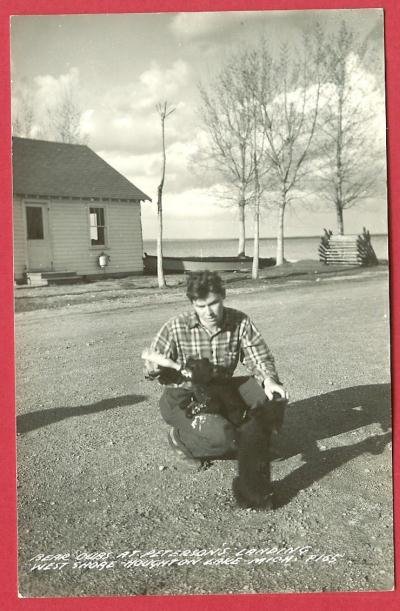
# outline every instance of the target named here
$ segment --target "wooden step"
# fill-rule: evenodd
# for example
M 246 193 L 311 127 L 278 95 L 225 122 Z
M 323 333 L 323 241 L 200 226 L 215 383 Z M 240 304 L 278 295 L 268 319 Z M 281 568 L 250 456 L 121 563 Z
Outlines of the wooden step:
M 79 282 L 82 280 L 82 276 L 77 274 L 77 272 L 65 271 L 28 271 L 26 273 L 27 281 L 28 285 L 33 286 L 43 286 L 61 284 L 70 284 Z
M 47 286 L 48 284 L 47 279 L 43 278 L 41 272 L 26 272 L 27 285 L 32 286 Z
M 346 264 L 355 266 L 370 265 L 377 264 L 378 262 L 370 240 L 370 235 L 364 227 L 363 234 L 355 235 L 356 234 L 347 235 L 335 235 L 325 230 L 325 234 L 322 238 L 318 250 L 320 261 L 326 264 Z
M 42 277 L 44 278 L 51 279 L 66 278 L 70 277 L 73 278 L 78 275 L 76 271 L 44 271 L 40 273 L 42 273 Z
M 59 273 L 56 275 L 46 276 L 46 279 L 49 285 L 70 284 L 78 283 L 82 281 L 83 275 L 78 275 L 75 271 L 74 273 L 64 274 Z
M 329 240 L 330 243 L 334 243 L 343 242 L 341 243 L 350 242 L 356 242 L 361 237 L 358 235 L 353 234 L 349 234 L 347 235 L 339 236 L 335 235 L 337 236 L 332 235 Z

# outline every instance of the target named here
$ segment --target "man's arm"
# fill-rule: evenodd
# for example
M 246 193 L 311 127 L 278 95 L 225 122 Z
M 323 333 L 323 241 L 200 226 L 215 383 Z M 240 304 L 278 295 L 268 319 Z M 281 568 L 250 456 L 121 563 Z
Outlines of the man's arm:
M 259 331 L 251 320 L 248 317 L 245 321 L 243 332 L 241 337 L 242 361 L 249 371 L 263 387 L 267 397 L 272 401 L 274 392 L 278 394 L 283 398 L 287 398 L 287 394 L 280 381 L 276 370 L 274 358 L 271 352 Z
M 167 321 L 161 328 L 153 340 L 148 351 L 150 353 L 156 353 L 173 361 L 177 361 L 177 352 L 176 345 L 171 332 L 169 321 Z M 145 369 L 148 374 L 154 375 L 160 372 L 160 365 L 153 361 L 146 359 L 145 362 Z

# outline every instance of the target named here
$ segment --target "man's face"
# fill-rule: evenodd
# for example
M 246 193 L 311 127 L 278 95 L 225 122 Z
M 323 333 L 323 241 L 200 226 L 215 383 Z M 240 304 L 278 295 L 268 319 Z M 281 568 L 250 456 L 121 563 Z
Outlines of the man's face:
M 195 299 L 192 303 L 193 307 L 199 318 L 201 323 L 206 327 L 211 327 L 219 326 L 223 317 L 223 296 L 213 293 L 209 293 L 208 297 L 201 299 Z

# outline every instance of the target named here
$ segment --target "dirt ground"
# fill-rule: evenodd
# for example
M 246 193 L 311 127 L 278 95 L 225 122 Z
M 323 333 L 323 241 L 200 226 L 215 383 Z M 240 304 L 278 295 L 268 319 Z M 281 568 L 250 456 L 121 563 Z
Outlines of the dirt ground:
M 15 312 L 31 311 L 39 309 L 52 310 L 66 307 L 87 306 L 86 309 L 91 311 L 94 304 L 101 304 L 102 309 L 112 309 L 116 307 L 140 305 L 157 302 L 173 302 L 181 297 L 185 284 L 185 276 L 181 274 L 170 274 L 165 276 L 167 289 L 158 289 L 157 278 L 153 276 L 134 276 L 117 279 L 105 277 L 89 283 L 81 283 L 65 285 L 53 285 L 38 287 L 23 285 L 17 285 L 15 295 Z M 260 270 L 258 280 L 252 281 L 250 272 L 225 272 L 221 274 L 225 283 L 229 286 L 230 293 L 253 292 L 268 286 L 276 287 L 303 282 L 313 282 L 332 277 L 358 277 L 372 274 L 387 273 L 388 265 L 383 259 L 378 266 L 370 267 L 339 265 L 325 265 L 319 261 L 309 260 L 302 260 L 277 267 L 276 266 Z
M 228 287 L 227 305 L 246 311 L 257 324 L 274 353 L 280 375 L 292 396 L 284 426 L 274 445 L 273 473 L 278 508 L 269 512 L 236 508 L 231 492 L 231 482 L 236 470 L 235 461 L 215 461 L 209 470 L 193 473 L 180 469 L 166 444 L 166 427 L 157 412 L 158 384 L 143 380 L 140 353 L 166 319 L 187 306 L 180 285 L 164 294 L 150 289 L 141 297 L 133 289 L 112 299 L 99 298 L 94 291 L 78 302 L 57 288 L 58 306 L 43 308 L 44 293 L 39 293 L 38 304 L 16 314 L 19 502 L 20 591 L 22 596 L 127 595 L 378 590 L 393 588 L 391 441 L 388 281 L 386 269 L 345 277 L 328 277 L 284 284 Z M 24 295 L 17 290 L 17 303 Z

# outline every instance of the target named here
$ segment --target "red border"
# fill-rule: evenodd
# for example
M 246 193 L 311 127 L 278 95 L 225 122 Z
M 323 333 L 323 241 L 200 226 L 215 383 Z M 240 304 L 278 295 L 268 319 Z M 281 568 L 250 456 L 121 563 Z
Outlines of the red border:
M 400 256 L 400 244 L 395 242 L 400 230 L 399 198 L 400 136 L 398 110 L 400 106 L 400 13 L 398 0 L 264 0 L 117 0 L 2 0 L 0 7 L 0 156 L 1 213 L 0 236 L 0 345 L 2 349 L 0 364 L 0 376 L 2 392 L 0 428 L 0 462 L 2 466 L 0 504 L 0 607 L 6 611 L 17 609 L 32 610 L 60 610 L 145 609 L 208 610 L 269 610 L 290 608 L 315 610 L 360 608 L 364 610 L 384 608 L 388 610 L 400 608 L 399 590 L 383 593 L 350 593 L 290 594 L 158 597 L 102 597 L 55 599 L 17 599 L 16 541 L 15 444 L 13 336 L 13 276 L 10 137 L 9 16 L 15 14 L 55 14 L 198 11 L 286 9 L 314 9 L 385 8 L 385 20 L 387 99 L 389 180 L 391 280 L 392 367 L 394 386 L 394 448 L 398 448 L 399 436 L 397 425 L 398 394 L 397 390 L 400 341 L 400 326 L 395 304 L 399 302 L 400 281 L 396 255 Z M 394 455 L 395 500 L 395 522 L 397 526 L 399 515 L 399 459 Z M 396 578 L 399 572 L 399 538 L 396 528 Z

